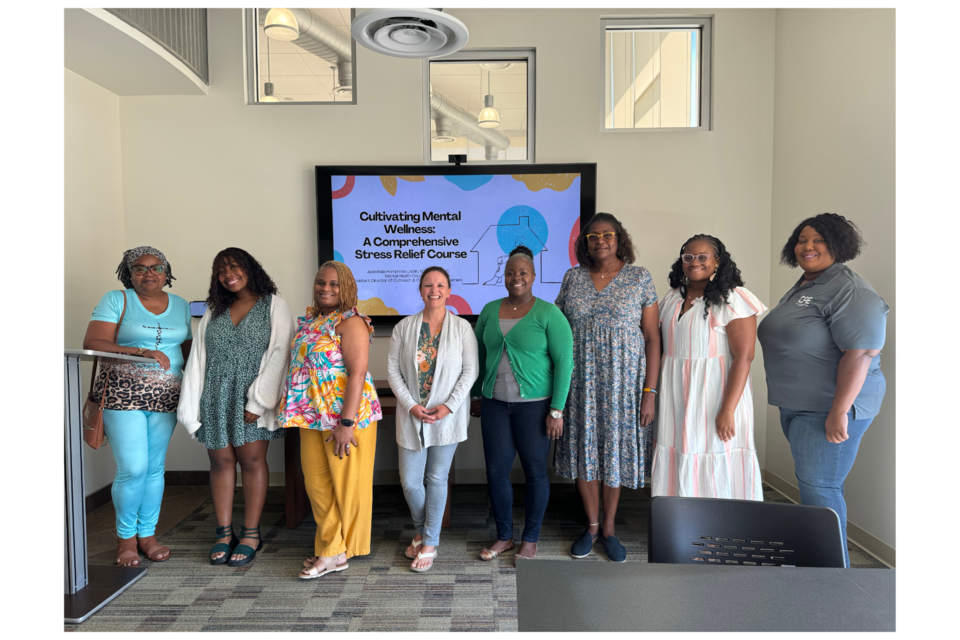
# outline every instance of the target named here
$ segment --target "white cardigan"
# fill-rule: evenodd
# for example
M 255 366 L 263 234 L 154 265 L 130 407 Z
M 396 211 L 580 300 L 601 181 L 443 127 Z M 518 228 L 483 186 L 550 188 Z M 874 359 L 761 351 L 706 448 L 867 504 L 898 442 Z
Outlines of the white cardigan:
M 417 359 L 417 349 L 423 312 L 404 318 L 394 327 L 388 354 L 388 370 L 389 384 L 397 399 L 398 409 L 396 417 L 398 445 L 406 449 L 419 451 L 423 447 L 448 445 L 466 440 L 469 420 L 470 391 L 479 373 L 477 340 L 469 322 L 447 311 L 443 322 L 432 386 L 427 409 L 445 404 L 452 414 L 432 424 L 423 423 L 423 443 L 420 439 L 421 422 L 409 413 L 411 408 L 419 403 L 419 389 Z
M 280 427 L 277 421 L 277 409 L 291 359 L 291 344 L 295 328 L 288 306 L 281 297 L 273 294 L 270 311 L 271 332 L 268 347 L 262 358 L 258 375 L 248 389 L 245 410 L 260 416 L 256 423 L 258 427 L 274 431 Z M 199 411 L 205 376 L 206 351 L 205 333 L 212 316 L 211 310 L 207 308 L 195 333 L 188 360 L 183 370 L 183 377 L 177 415 L 178 421 L 182 423 L 194 439 L 200 426 Z

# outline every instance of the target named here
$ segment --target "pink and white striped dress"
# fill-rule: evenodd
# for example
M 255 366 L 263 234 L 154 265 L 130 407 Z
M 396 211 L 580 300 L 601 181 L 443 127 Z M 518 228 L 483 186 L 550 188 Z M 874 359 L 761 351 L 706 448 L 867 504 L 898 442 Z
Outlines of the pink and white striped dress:
M 754 431 L 752 385 L 749 377 L 735 412 L 735 437 L 724 443 L 718 436 L 714 420 L 721 406 L 732 357 L 725 326 L 733 320 L 761 314 L 768 309 L 746 288 L 738 287 L 729 293 L 729 303 L 710 306 L 707 318 L 703 312 L 703 300 L 699 299 L 677 320 L 684 301 L 678 289 L 673 289 L 661 300 L 659 309 L 663 350 L 659 389 L 659 408 L 652 466 L 652 495 L 763 500 L 762 483 L 754 443 Z

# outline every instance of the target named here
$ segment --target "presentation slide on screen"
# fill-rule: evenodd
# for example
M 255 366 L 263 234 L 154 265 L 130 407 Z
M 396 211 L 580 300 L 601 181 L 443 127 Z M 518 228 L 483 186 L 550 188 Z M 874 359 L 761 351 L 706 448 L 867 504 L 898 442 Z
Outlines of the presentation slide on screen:
M 506 295 L 503 275 L 509 252 L 521 244 L 533 251 L 536 274 L 533 295 L 551 302 L 555 301 L 564 273 L 577 263 L 573 248 L 579 231 L 581 174 L 519 174 L 513 175 L 381 176 L 332 176 L 334 258 L 349 266 L 357 281 L 361 310 L 369 315 L 411 315 L 423 309 L 417 288 L 421 271 L 431 265 L 443 266 L 451 276 L 451 293 L 447 308 L 460 315 L 479 314 L 485 304 Z

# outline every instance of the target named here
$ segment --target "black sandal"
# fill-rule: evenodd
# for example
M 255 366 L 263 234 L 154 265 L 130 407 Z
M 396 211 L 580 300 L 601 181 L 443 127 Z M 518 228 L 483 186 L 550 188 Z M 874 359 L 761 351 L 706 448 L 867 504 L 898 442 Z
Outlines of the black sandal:
M 247 545 L 240 544 L 234 549 L 233 553 L 243 555 L 243 558 L 236 560 L 230 559 L 227 564 L 232 567 L 244 566 L 255 560 L 256 552 L 263 548 L 263 542 L 260 538 L 259 526 L 250 528 L 242 526 L 242 533 L 241 538 L 254 538 L 258 539 L 258 543 L 255 549 Z M 253 535 L 254 531 L 256 535 Z
M 239 543 L 239 539 L 233 534 L 232 524 L 222 527 L 216 526 L 216 538 L 219 539 L 228 537 L 232 538 L 229 544 L 220 542 L 214 545 L 211 549 L 208 555 L 209 556 L 219 552 L 224 552 L 224 555 L 217 558 L 210 558 L 211 565 L 218 565 L 227 563 L 230 556 Z

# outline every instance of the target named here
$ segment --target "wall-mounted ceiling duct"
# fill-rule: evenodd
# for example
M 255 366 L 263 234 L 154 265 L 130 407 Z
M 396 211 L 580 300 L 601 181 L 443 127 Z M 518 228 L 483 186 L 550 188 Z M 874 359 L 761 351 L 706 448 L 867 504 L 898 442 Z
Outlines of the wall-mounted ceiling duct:
M 292 43 L 321 58 L 337 65 L 338 71 L 339 87 L 345 87 L 352 86 L 352 56 L 351 37 L 345 33 L 337 26 L 307 9 L 292 8 L 287 10 L 293 14 L 297 21 L 300 35 Z M 259 25 L 263 27 L 265 18 L 269 10 L 260 8 L 259 13 Z
M 507 149 L 510 145 L 510 139 L 495 129 L 486 129 L 479 126 L 477 116 L 452 103 L 441 94 L 431 90 L 430 95 L 431 117 L 435 119 L 439 136 L 442 128 L 446 135 L 455 135 L 455 132 L 487 148 L 486 157 L 490 159 L 491 149 L 495 160 L 497 152 Z

